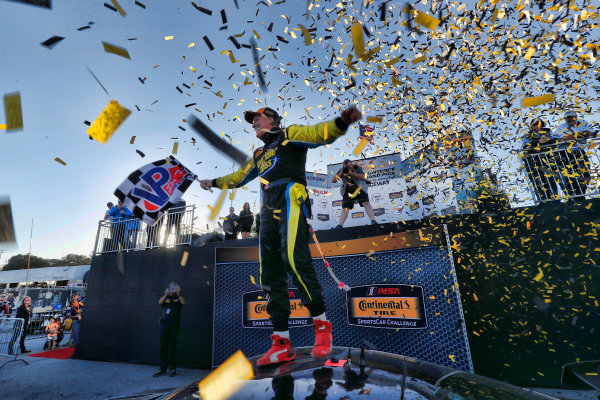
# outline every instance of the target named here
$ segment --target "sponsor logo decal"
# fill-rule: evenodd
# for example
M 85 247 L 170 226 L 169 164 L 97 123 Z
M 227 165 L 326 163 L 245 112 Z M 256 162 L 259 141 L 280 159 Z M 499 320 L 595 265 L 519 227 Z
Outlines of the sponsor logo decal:
M 244 292 L 242 297 L 243 317 L 243 328 L 272 328 L 273 324 L 267 311 L 268 295 L 262 291 Z M 289 328 L 304 326 L 308 326 L 313 325 L 309 310 L 305 306 L 301 304 L 301 299 L 297 289 L 289 287 L 288 291 L 290 302 L 290 311 Z
M 385 208 L 375 208 L 373 211 L 374 215 L 376 216 L 380 216 L 385 214 Z
M 400 329 L 421 329 L 426 328 L 427 324 L 422 287 L 418 286 L 398 284 L 376 284 L 366 286 L 352 287 L 350 291 L 346 293 L 347 299 L 347 309 L 348 323 L 352 325 L 365 326 L 375 328 Z
M 329 215 L 327 214 L 317 214 L 317 219 L 321 221 L 329 221 Z
M 355 219 L 364 217 L 364 212 L 354 212 L 356 213 L 352 213 L 352 218 Z
M 388 194 L 388 195 L 390 199 L 402 198 L 403 197 L 403 193 L 401 192 L 392 192 Z
M 335 200 L 337 201 L 333 201 L 332 204 L 333 207 L 341 207 L 342 205 L 342 200 Z

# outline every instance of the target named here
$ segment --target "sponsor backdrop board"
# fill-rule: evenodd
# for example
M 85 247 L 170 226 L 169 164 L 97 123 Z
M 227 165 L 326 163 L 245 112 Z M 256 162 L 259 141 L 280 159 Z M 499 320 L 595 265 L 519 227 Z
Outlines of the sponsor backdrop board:
M 413 244 L 409 247 L 369 254 L 349 254 L 341 256 L 329 256 L 328 260 L 339 278 L 353 289 L 347 293 L 338 289 L 327 272 L 320 258 L 313 258 L 313 266 L 323 287 L 328 318 L 332 321 L 334 332 L 334 345 L 360 347 L 374 345 L 377 350 L 400 354 L 468 371 L 473 370 L 457 284 L 444 234 L 433 234 L 425 230 L 414 236 L 428 242 Z M 267 299 L 252 282 L 251 275 L 258 282 L 259 266 L 252 248 L 240 248 L 247 262 L 218 262 L 224 258 L 239 259 L 243 257 L 234 254 L 235 248 L 217 249 L 215 271 L 213 365 L 218 365 L 240 348 L 247 357 L 263 354 L 270 346 L 270 329 L 264 307 Z M 292 286 L 290 278 L 288 283 L 293 322 L 290 326 L 290 337 L 294 346 L 313 346 L 314 332 L 305 308 L 300 303 L 297 289 Z M 375 239 L 371 237 L 363 239 L 366 248 Z M 226 257 L 220 256 L 220 252 L 228 252 Z M 360 244 L 352 247 L 360 249 Z
M 330 228 L 330 210 L 329 203 L 332 193 L 327 175 L 313 172 L 306 172 L 307 188 L 311 202 L 312 212 L 312 217 L 311 224 L 314 230 L 325 230 Z

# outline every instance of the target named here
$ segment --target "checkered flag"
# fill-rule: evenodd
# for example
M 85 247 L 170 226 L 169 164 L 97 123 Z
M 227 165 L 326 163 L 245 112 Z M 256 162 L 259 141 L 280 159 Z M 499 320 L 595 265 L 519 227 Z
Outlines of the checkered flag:
M 172 156 L 143 166 L 129 175 L 115 191 L 116 197 L 123 201 L 125 206 L 132 211 L 134 215 L 149 225 L 154 225 L 159 218 L 172 206 L 180 200 L 183 194 L 196 178 L 194 174 L 173 157 Z

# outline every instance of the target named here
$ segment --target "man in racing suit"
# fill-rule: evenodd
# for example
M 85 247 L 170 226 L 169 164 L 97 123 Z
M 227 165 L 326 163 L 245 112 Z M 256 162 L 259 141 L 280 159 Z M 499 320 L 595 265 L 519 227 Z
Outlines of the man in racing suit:
M 285 128 L 280 127 L 281 118 L 275 110 L 266 107 L 256 111 L 247 111 L 244 116 L 246 121 L 251 124 L 257 136 L 265 145 L 255 150 L 252 157 L 236 172 L 219 178 L 201 180 L 202 189 L 217 187 L 224 190 L 235 187 L 241 187 L 258 176 L 261 184 L 261 222 L 259 235 L 260 251 L 260 285 L 269 294 L 267 309 L 273 323 L 272 348 L 257 361 L 258 367 L 275 364 L 294 359 L 296 354 L 290 343 L 288 325 L 290 306 L 286 280 L 289 272 L 295 285 L 299 290 L 304 305 L 308 308 L 313 319 L 316 336 L 312 352 L 313 358 L 324 358 L 330 354 L 332 345 L 331 324 L 326 318 L 322 288 L 315 274 L 308 244 L 309 234 L 307 222 L 302 208 L 309 204 L 306 189 L 305 166 L 308 149 L 331 143 L 346 133 L 348 126 L 363 117 L 355 106 L 344 110 L 339 118 L 312 126 L 301 126 L 295 125 Z

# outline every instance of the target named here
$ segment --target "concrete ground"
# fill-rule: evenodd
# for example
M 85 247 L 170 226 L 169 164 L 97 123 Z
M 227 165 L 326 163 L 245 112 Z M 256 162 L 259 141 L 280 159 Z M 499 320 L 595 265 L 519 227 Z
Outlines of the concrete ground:
M 112 399 L 179 388 L 190 383 L 195 379 L 208 375 L 208 370 L 178 369 L 176 377 L 163 376 L 156 378 L 151 377 L 159 369 L 154 366 L 79 360 L 71 359 L 63 360 L 23 355 L 19 357 L 27 361 L 29 366 L 20 361 L 10 362 L 0 369 L 0 400 L 7 400 L 86 399 Z M 45 338 L 26 340 L 26 347 L 34 353 L 42 351 Z M 0 366 L 8 359 L 0 357 Z

